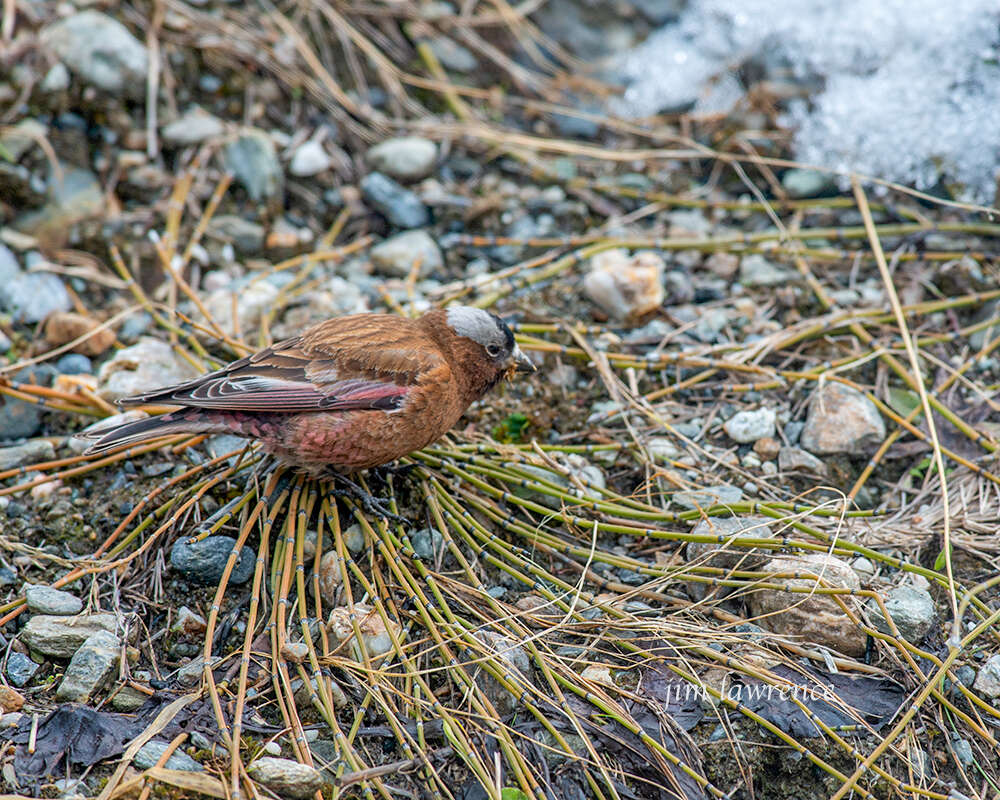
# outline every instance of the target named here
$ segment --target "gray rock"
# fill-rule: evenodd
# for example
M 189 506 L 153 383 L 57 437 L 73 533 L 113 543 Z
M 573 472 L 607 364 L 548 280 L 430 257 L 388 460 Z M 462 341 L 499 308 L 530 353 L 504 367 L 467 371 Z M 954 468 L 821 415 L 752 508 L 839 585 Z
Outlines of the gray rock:
M 313 767 L 288 759 L 269 757 L 257 759 L 246 769 L 252 777 L 279 795 L 305 800 L 321 789 L 325 784 L 320 772 Z
M 444 551 L 444 537 L 440 532 L 432 528 L 424 528 L 413 533 L 410 537 L 413 548 L 417 556 L 424 560 L 432 562 Z
M 79 614 L 83 607 L 82 599 L 68 592 L 41 585 L 29 585 L 25 590 L 25 595 L 27 607 L 32 613 L 59 616 L 66 616 Z
M 168 747 L 168 743 L 154 739 L 144 744 L 135 755 L 132 763 L 139 769 L 148 769 L 154 767 Z M 178 748 L 171 754 L 165 765 L 166 769 L 196 772 L 204 770 L 203 766 Z
M 719 308 L 698 309 L 697 324 L 691 330 L 691 335 L 702 342 L 710 344 L 722 340 L 720 334 L 729 322 L 729 315 L 725 309 Z
M 233 244 L 237 252 L 245 255 L 254 255 L 260 253 L 263 249 L 265 238 L 265 231 L 263 226 L 235 215 L 220 215 L 212 218 L 206 229 L 206 234 L 209 238 Z
M 171 566 L 180 572 L 188 579 L 207 585 L 217 584 L 221 579 L 236 540 L 227 536 L 211 536 L 189 545 L 187 538 L 179 539 L 171 549 L 170 558 Z M 252 576 L 255 567 L 256 555 L 250 547 L 244 545 L 228 582 L 236 585 L 244 583 Z
M 0 286 L 5 285 L 16 277 L 21 274 L 21 269 L 17 258 L 11 250 L 0 242 Z
M 968 767 L 972 766 L 976 759 L 969 739 L 958 738 L 953 741 L 952 746 L 956 756 L 959 761 L 963 766 Z
M 587 139 L 594 139 L 600 131 L 600 125 L 592 119 L 571 114 L 552 113 L 551 118 L 552 122 L 560 136 Z M 588 108 L 583 108 L 579 110 L 592 112 L 596 109 Z
M 42 30 L 40 37 L 43 44 L 49 48 L 74 72 L 87 82 L 107 92 L 117 94 L 125 93 L 133 97 L 142 97 L 145 91 L 148 62 L 147 48 L 129 32 L 127 28 L 113 18 L 94 10 L 85 10 L 53 23 Z
M 284 176 L 272 139 L 265 131 L 254 128 L 244 128 L 236 138 L 227 144 L 223 152 L 223 162 L 225 167 L 246 190 L 252 201 L 257 202 L 268 200 L 279 201 L 283 195 Z
M 646 450 L 655 463 L 666 463 L 677 459 L 683 456 L 684 452 L 675 445 L 673 439 L 666 437 L 651 437 L 646 444 Z
M 449 37 L 442 35 L 436 35 L 427 40 L 427 44 L 437 59 L 446 69 L 457 72 L 468 73 L 475 71 L 480 64 L 472 52 Z
M 10 339 L 0 330 L 0 354 L 6 353 L 12 347 L 12 343 Z
M 361 190 L 367 204 L 385 216 L 391 224 L 401 228 L 419 228 L 427 225 L 430 221 L 430 215 L 427 208 L 415 193 L 405 188 L 387 176 L 377 172 L 372 172 L 361 181 Z
M 93 364 L 88 356 L 78 353 L 68 353 L 60 358 L 56 363 L 56 368 L 59 373 L 65 375 L 91 374 L 93 371 Z
M 672 495 L 672 501 L 683 508 L 692 509 L 703 508 L 719 504 L 725 505 L 738 502 L 742 499 L 743 493 L 742 489 L 726 484 L 722 484 L 702 489 L 676 492 Z
M 53 312 L 68 311 L 72 308 L 72 301 L 68 292 L 58 276 L 48 273 L 20 273 L 8 282 L 0 285 L 0 308 L 10 313 L 15 322 L 31 324 L 37 323 Z
M 56 699 L 65 702 L 76 702 L 85 703 L 106 685 L 116 671 L 121 653 L 121 644 L 117 636 L 107 631 L 101 630 L 91 634 L 73 655 L 56 692 Z
M 381 274 L 397 277 L 407 277 L 416 262 L 420 263 L 418 275 L 425 276 L 439 270 L 443 265 L 443 258 L 440 248 L 428 232 L 424 230 L 413 230 L 397 234 L 372 247 L 369 254 L 374 268 Z
M 28 438 L 37 434 L 41 427 L 42 408 L 34 403 L 9 398 L 5 398 L 5 402 L 0 405 L 0 441 L 7 439 L 11 440 Z M 13 375 L 15 381 L 47 385 L 50 381 L 46 371 L 51 369 L 44 364 L 22 369 Z
M 777 634 L 792 637 L 796 640 L 827 646 L 841 653 L 857 657 L 864 653 L 868 637 L 859 626 L 855 625 L 834 598 L 827 594 L 813 593 L 820 585 L 857 591 L 860 587 L 860 581 L 850 565 L 838 558 L 825 554 L 808 554 L 800 556 L 776 556 L 760 568 L 767 573 L 773 573 L 768 582 L 781 584 L 789 589 L 808 590 L 796 592 L 763 588 L 750 593 L 748 602 L 751 613 L 762 626 Z M 805 573 L 822 577 L 824 584 Z M 788 577 L 778 577 L 777 573 L 782 573 Z
M 211 317 L 227 335 L 235 335 L 237 328 L 245 334 L 258 328 L 263 314 L 271 308 L 278 297 L 280 290 L 269 281 L 257 281 L 248 285 L 238 286 L 234 284 L 211 292 L 204 300 L 204 304 Z M 236 311 L 235 320 L 233 312 L 234 305 Z
M 388 139 L 373 147 L 367 152 L 367 159 L 376 170 L 398 180 L 405 181 L 415 181 L 426 177 L 433 170 L 438 153 L 436 144 L 428 139 L 414 136 L 408 136 Z
M 109 701 L 112 708 L 119 712 L 128 713 L 136 711 L 139 708 L 149 699 L 150 695 L 139 690 L 129 685 L 126 685 L 117 691 Z
M 935 607 L 929 592 L 925 589 L 903 584 L 892 589 L 884 601 L 886 609 L 904 639 L 914 644 L 920 644 L 932 627 L 935 616 Z M 881 610 L 874 601 L 869 601 L 868 611 L 874 627 L 884 633 L 891 633 L 890 626 L 883 616 Z
M 814 392 L 810 400 L 806 423 L 800 435 L 800 445 L 806 450 L 816 455 L 843 453 L 853 456 L 862 456 L 871 453 L 886 437 L 885 424 L 875 405 L 857 389 L 830 381 Z
M 26 686 L 31 680 L 37 672 L 40 666 L 26 655 L 17 651 L 12 650 L 8 657 L 6 670 L 8 678 L 13 685 L 19 688 Z
M 493 632 L 483 630 L 474 635 L 490 654 L 493 661 L 501 666 L 507 679 L 515 686 L 528 686 L 532 675 L 531 664 L 527 651 L 515 640 Z M 516 712 L 519 707 L 519 698 L 488 672 L 482 669 L 476 675 L 475 679 L 498 712 L 499 716 L 506 717 Z
M 53 460 L 55 456 L 54 448 L 50 442 L 43 439 L 30 441 L 13 447 L 0 448 L 0 471 L 36 463 Z
M 150 337 L 142 337 L 135 345 L 118 351 L 113 358 L 101 367 L 98 374 L 98 392 L 104 399 L 112 401 L 153 390 L 169 384 L 180 383 L 198 376 L 200 372 L 184 359 L 180 358 L 166 342 Z
M 61 62 L 57 62 L 49 70 L 44 77 L 40 86 L 41 91 L 45 93 L 56 93 L 64 91 L 70 87 L 71 82 L 71 78 L 68 68 Z
M 221 136 L 225 130 L 224 123 L 213 115 L 199 108 L 195 107 L 187 111 L 177 119 L 163 126 L 161 130 L 161 137 L 166 144 L 181 147 L 195 145 Z
M 991 656 L 980 669 L 977 674 L 974 682 L 972 688 L 981 694 L 991 699 L 1000 697 L 1000 654 L 996 654 Z
M 742 258 L 740 264 L 740 284 L 749 287 L 773 287 L 783 285 L 795 280 L 798 276 L 796 272 L 772 263 L 759 254 L 749 254 Z
M 751 411 L 739 411 L 727 420 L 723 426 L 726 433 L 733 440 L 740 443 L 750 443 L 766 437 L 773 437 L 775 433 L 775 410 L 768 408 L 762 408 Z
M 19 638 L 32 650 L 46 656 L 58 658 L 70 658 L 90 636 L 99 631 L 114 633 L 117 627 L 117 621 L 115 615 L 107 613 L 100 613 L 68 617 L 37 614 L 31 617 L 19 634 Z
M 103 191 L 97 178 L 91 171 L 61 163 L 59 172 L 54 171 L 50 176 L 48 200 L 41 209 L 23 214 L 14 220 L 13 227 L 18 231 L 37 236 L 57 235 L 64 236 L 67 230 L 83 220 L 100 217 L 105 211 L 106 203 Z M 56 291 L 47 287 L 39 287 L 39 292 Z M 69 310 L 66 306 L 57 310 Z
M 837 185 L 830 174 L 814 170 L 794 168 L 786 171 L 781 178 L 782 185 L 790 197 L 794 199 L 810 198 L 828 195 L 837 191 Z
M 329 169 L 331 165 L 331 159 L 322 146 L 321 142 L 314 140 L 308 140 L 295 149 L 289 164 L 289 172 L 298 177 L 308 177 L 316 175 Z

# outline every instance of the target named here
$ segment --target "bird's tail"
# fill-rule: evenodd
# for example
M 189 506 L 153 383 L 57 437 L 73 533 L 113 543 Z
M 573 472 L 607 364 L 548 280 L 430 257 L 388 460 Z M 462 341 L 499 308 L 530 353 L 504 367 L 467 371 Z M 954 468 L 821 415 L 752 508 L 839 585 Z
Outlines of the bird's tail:
M 116 447 L 181 433 L 207 433 L 218 432 L 220 426 L 190 410 L 183 410 L 124 423 L 108 429 L 79 434 L 80 438 L 93 439 L 94 441 L 85 454 L 90 455 L 104 452 Z

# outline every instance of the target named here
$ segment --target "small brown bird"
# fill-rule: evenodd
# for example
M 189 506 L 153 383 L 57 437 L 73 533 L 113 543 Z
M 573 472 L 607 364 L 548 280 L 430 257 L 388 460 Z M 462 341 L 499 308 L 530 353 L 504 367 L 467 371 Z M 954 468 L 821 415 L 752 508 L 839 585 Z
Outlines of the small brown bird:
M 121 445 L 179 433 L 225 433 L 257 440 L 278 459 L 317 476 L 331 470 L 342 474 L 384 464 L 430 444 L 454 426 L 470 404 L 481 398 L 501 380 L 519 371 L 533 371 L 535 367 L 516 345 L 511 330 L 498 316 L 476 308 L 459 306 L 430 312 L 417 319 L 377 314 L 359 314 L 332 319 L 313 326 L 302 335 L 278 343 L 194 380 L 119 401 L 119 405 L 172 404 L 182 409 L 97 432 L 90 454 Z

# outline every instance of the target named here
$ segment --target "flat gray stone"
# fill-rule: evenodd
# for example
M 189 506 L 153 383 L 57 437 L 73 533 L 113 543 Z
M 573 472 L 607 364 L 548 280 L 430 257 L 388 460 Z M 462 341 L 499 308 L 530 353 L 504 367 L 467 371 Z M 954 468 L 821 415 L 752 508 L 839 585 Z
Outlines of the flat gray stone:
M 321 789 L 324 784 L 323 776 L 314 768 L 289 759 L 265 757 L 255 760 L 248 768 L 248 772 L 253 778 L 280 795 L 305 800 Z
M 166 144 L 181 147 L 195 145 L 221 136 L 225 130 L 225 126 L 223 122 L 211 114 L 199 108 L 192 108 L 175 120 L 165 125 L 161 130 L 161 137 Z
M 390 237 L 372 248 L 369 254 L 375 270 L 381 274 L 397 277 L 407 277 L 415 264 L 419 262 L 418 276 L 425 276 L 438 270 L 444 265 L 441 249 L 426 230 L 412 230 Z
M 56 699 L 65 702 L 87 702 L 109 682 L 117 668 L 121 653 L 121 643 L 117 636 L 105 630 L 100 630 L 91 634 L 73 655 L 62 680 L 56 692 Z
M 25 595 L 27 607 L 32 613 L 59 616 L 68 616 L 80 613 L 83 607 L 82 599 L 68 592 L 41 585 L 30 585 L 25 590 Z
M 46 656 L 58 658 L 70 658 L 92 634 L 102 631 L 114 633 L 117 627 L 117 620 L 115 615 L 107 613 L 71 616 L 33 615 L 19 634 L 19 638 L 32 650 Z
M 148 769 L 154 767 L 168 747 L 168 743 L 153 739 L 141 747 L 133 759 L 133 764 L 140 769 Z M 168 769 L 194 772 L 203 771 L 204 767 L 181 750 L 177 749 L 171 754 L 164 767 Z
M 23 444 L 10 447 L 0 448 L 0 471 L 55 459 L 55 451 L 50 441 L 40 439 L 30 441 Z
M 739 488 L 726 484 L 722 484 L 717 486 L 694 490 L 675 492 L 671 500 L 683 508 L 694 509 L 707 507 L 719 504 L 723 505 L 740 502 L 744 492 Z
M 931 629 L 935 618 L 935 607 L 932 597 L 926 589 L 919 588 L 906 584 L 891 589 L 884 602 L 887 611 L 904 639 L 914 644 L 919 644 Z M 873 625 L 880 631 L 888 634 L 892 631 L 876 602 L 870 600 L 868 609 Z

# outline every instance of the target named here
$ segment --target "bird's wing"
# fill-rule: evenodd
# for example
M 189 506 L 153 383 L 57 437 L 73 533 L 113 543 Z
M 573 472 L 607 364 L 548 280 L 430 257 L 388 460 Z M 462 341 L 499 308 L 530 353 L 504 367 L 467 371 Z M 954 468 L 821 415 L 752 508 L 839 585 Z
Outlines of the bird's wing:
M 124 405 L 159 403 L 228 411 L 267 412 L 341 411 L 371 409 L 389 411 L 399 408 L 421 377 L 434 370 L 448 369 L 435 344 L 410 320 L 382 315 L 355 315 L 331 320 L 314 327 L 301 336 L 281 342 L 194 380 L 120 401 Z

